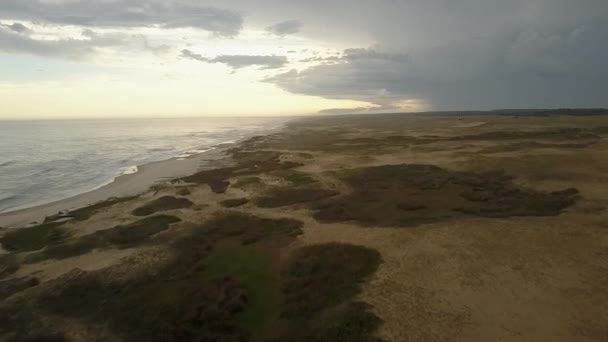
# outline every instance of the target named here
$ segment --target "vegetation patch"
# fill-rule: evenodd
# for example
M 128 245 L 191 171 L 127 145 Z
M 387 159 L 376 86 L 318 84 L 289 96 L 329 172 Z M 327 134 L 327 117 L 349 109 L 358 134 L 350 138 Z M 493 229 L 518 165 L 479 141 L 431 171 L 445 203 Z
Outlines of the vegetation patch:
M 62 223 L 52 223 L 46 223 L 32 227 L 13 229 L 0 238 L 0 242 L 5 249 L 18 252 L 39 250 L 46 246 L 61 243 L 66 237 L 66 231 L 60 227 Z
M 100 202 L 96 204 L 69 212 L 70 217 L 71 215 L 74 219 L 78 221 L 82 221 L 86 220 L 92 216 L 92 215 L 101 210 L 107 208 L 116 204 L 122 203 L 130 201 L 139 197 L 140 196 L 130 196 L 132 197 L 116 198 L 111 198 L 105 201 Z
M 272 175 L 277 176 L 281 178 L 290 183 L 294 186 L 303 186 L 312 184 L 318 181 L 312 177 L 308 174 L 302 172 L 298 172 L 293 170 L 280 170 L 272 173 Z
M 363 168 L 347 171 L 337 177 L 352 187 L 353 191 L 346 195 L 317 202 L 311 205 L 316 211 L 313 217 L 322 222 L 333 222 L 352 221 L 371 226 L 409 226 L 443 220 L 465 215 L 489 217 L 536 216 L 550 216 L 559 215 L 562 210 L 572 205 L 576 200 L 578 191 L 574 189 L 554 192 L 540 192 L 515 186 L 510 177 L 502 172 L 473 173 L 452 171 L 429 165 L 404 164 Z
M 273 255 L 270 250 L 254 245 L 244 245 L 232 242 L 222 242 L 213 249 L 205 259 L 203 273 L 205 277 L 212 278 L 227 276 L 239 279 L 246 292 L 246 304 L 235 316 L 236 321 L 246 334 L 250 336 L 249 340 L 259 340 L 273 328 L 272 324 L 280 317 L 280 276 L 276 269 Z
M 0 300 L 3 300 L 15 294 L 27 289 L 38 285 L 40 281 L 36 278 L 25 277 L 23 278 L 18 278 L 0 281 Z
M 354 297 L 360 292 L 360 284 L 376 271 L 381 261 L 381 256 L 377 251 L 363 247 L 336 243 L 304 247 L 295 251 L 283 273 L 283 294 L 284 300 L 282 317 L 288 320 L 288 331 L 281 340 L 314 341 L 371 341 L 378 340 L 373 336 L 381 320 L 369 310 L 369 305 L 353 301 Z
M 9 331 L 15 333 L 18 338 L 26 341 L 28 337 L 58 332 L 62 328 L 44 318 L 49 314 L 88 323 L 87 331 L 93 338 L 102 333 L 96 327 L 105 326 L 124 340 L 162 341 L 192 340 L 205 341 L 241 341 L 266 334 L 280 314 L 280 275 L 273 260 L 275 247 L 242 240 L 246 236 L 266 237 L 283 236 L 289 237 L 299 231 L 301 223 L 292 220 L 266 219 L 235 213 L 224 213 L 170 244 L 174 256 L 168 260 L 134 273 L 130 269 L 144 258 L 132 258 L 106 269 L 88 272 L 77 270 L 49 282 L 39 295 L 13 307 L 0 307 L 0 333 Z M 115 242 L 123 242 L 123 235 L 119 234 L 119 241 L 115 241 L 113 232 L 103 231 L 92 235 Z
M 29 263 L 36 263 L 44 260 L 53 259 L 63 259 L 86 254 L 95 249 L 116 245 L 120 247 L 129 247 L 147 239 L 156 234 L 169 228 L 170 224 L 176 223 L 182 221 L 178 218 L 173 216 L 159 215 L 140 220 L 125 226 L 120 225 L 106 230 L 101 230 L 89 235 L 84 236 L 78 239 L 61 244 L 50 246 L 43 250 L 37 253 L 31 254 L 25 257 L 24 262 Z
M 155 341 L 218 341 L 222 340 L 235 341 L 243 340 L 244 335 L 233 316 L 242 310 L 247 301 L 246 291 L 238 280 L 230 277 L 224 277 L 209 279 L 198 273 L 175 273 L 170 269 L 173 264 L 159 270 L 135 277 L 118 278 L 108 277 L 110 271 L 103 271 L 72 273 L 69 281 L 58 284 L 39 299 L 38 303 L 45 311 L 68 318 L 76 318 L 90 322 L 108 323 L 111 329 L 126 340 Z
M 3 278 L 16 272 L 20 267 L 19 261 L 18 260 L 16 256 L 12 254 L 8 254 L 4 255 L 0 255 L 0 278 Z
M 221 205 L 226 208 L 232 208 L 239 207 L 248 203 L 249 201 L 249 199 L 245 198 L 239 198 L 235 199 L 230 199 L 220 202 L 220 206 Z
M 253 185 L 257 185 L 261 183 L 261 179 L 258 177 L 241 177 L 235 182 L 233 186 L 237 188 L 245 188 Z
M 290 332 L 280 339 L 280 341 L 300 341 L 304 342 L 313 341 L 321 342 L 321 341 L 378 342 L 382 341 L 375 336 L 382 320 L 371 311 L 371 307 L 367 304 L 355 301 L 350 301 L 341 305 L 328 309 L 318 318 L 304 322 L 300 322 L 300 326 L 292 327 Z
M 177 189 L 176 194 L 182 196 L 186 196 L 191 194 L 191 192 L 189 188 L 185 187 L 180 187 L 182 188 Z
M 213 192 L 218 193 L 225 193 L 230 183 L 228 180 L 236 169 L 237 168 L 230 167 L 226 168 L 222 168 L 202 171 L 187 177 L 182 178 L 183 181 L 190 183 L 206 184 L 210 187 Z
M 242 240 L 251 234 L 268 239 L 272 237 L 290 237 L 299 232 L 301 222 L 284 219 L 267 219 L 226 211 L 169 244 L 172 252 L 153 262 L 147 261 L 150 251 L 104 269 L 88 272 L 76 270 L 43 284 L 31 295 L 0 306 L 0 335 L 10 334 L 16 341 L 50 337 L 63 338 L 62 329 L 69 329 L 69 322 L 74 319 L 85 326 L 83 339 L 94 340 L 109 336 L 124 340 L 159 341 L 241 341 L 270 340 L 293 341 L 371 341 L 380 321 L 369 309 L 367 305 L 353 301 L 361 283 L 377 268 L 381 258 L 377 252 L 362 247 L 334 244 L 308 247 L 297 250 L 283 271 L 279 269 L 276 260 L 277 251 L 289 240 L 271 239 L 279 243 L 258 243 Z M 35 283 L 18 280 L 7 294 L 22 290 Z M 114 236 L 105 231 L 94 234 L 103 239 Z
M 286 161 L 280 161 L 281 153 L 270 151 L 254 151 L 256 152 L 245 151 L 241 148 L 236 148 L 229 151 L 236 162 L 237 166 L 202 171 L 187 177 L 181 178 L 184 182 L 203 184 L 209 185 L 212 191 L 216 193 L 225 193 L 230 183 L 228 179 L 238 176 L 247 176 L 277 170 L 283 170 L 292 168 L 303 165 L 297 163 Z
M 263 208 L 274 208 L 309 202 L 317 201 L 338 195 L 340 192 L 319 188 L 314 187 L 310 188 L 285 188 L 275 189 L 265 196 L 257 198 L 255 201 L 256 205 Z
M 285 304 L 283 309 L 282 316 L 289 319 L 310 319 L 323 310 L 341 304 L 358 294 L 360 290 L 360 283 L 376 271 L 381 261 L 381 256 L 377 251 L 363 247 L 345 244 L 331 243 L 329 244 L 317 245 L 301 248 L 295 251 L 290 262 L 283 273 L 284 279 L 283 291 L 285 298 Z
M 53 222 L 63 218 L 70 218 L 77 221 L 84 221 L 88 219 L 96 213 L 102 210 L 110 207 L 116 204 L 122 203 L 130 201 L 139 197 L 139 195 L 134 196 L 119 198 L 111 198 L 104 201 L 99 202 L 95 204 L 81 208 L 73 210 L 61 215 L 56 215 L 50 216 L 45 219 L 45 223 Z
M 521 142 L 519 143 L 510 144 L 504 145 L 498 145 L 484 148 L 479 151 L 479 153 L 492 153 L 511 152 L 524 150 L 537 149 L 549 148 L 562 149 L 582 149 L 591 146 L 595 142 L 579 143 L 550 143 L 528 142 Z
M 273 237 L 294 237 L 302 233 L 301 228 L 302 222 L 290 219 L 273 219 L 263 218 L 238 212 L 226 212 L 217 215 L 196 229 L 196 233 L 215 240 L 222 238 L 234 238 L 239 240 L 243 244 L 250 244 L 265 239 Z
M 193 202 L 188 199 L 184 198 L 178 198 L 171 196 L 164 196 L 149 202 L 143 206 L 135 209 L 132 214 L 136 216 L 147 216 L 155 213 L 160 211 L 164 211 L 188 208 L 192 207 Z
M 564 141 L 596 139 L 598 138 L 601 131 L 597 131 L 581 128 L 560 128 L 556 129 L 541 130 L 527 131 L 495 131 L 485 132 L 473 135 L 467 135 L 452 137 L 448 140 L 457 141 L 461 141 L 465 140 L 470 141 L 493 141 L 516 140 L 528 139 L 539 140 L 537 139 L 546 140 L 557 140 Z

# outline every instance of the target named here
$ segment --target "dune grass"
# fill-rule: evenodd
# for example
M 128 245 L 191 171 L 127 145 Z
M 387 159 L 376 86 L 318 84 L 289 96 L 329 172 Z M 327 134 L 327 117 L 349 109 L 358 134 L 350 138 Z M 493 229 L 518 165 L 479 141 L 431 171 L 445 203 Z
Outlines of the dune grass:
M 259 340 L 270 329 L 272 324 L 280 315 L 280 277 L 274 266 L 273 258 L 267 249 L 252 245 L 246 245 L 230 242 L 224 242 L 215 247 L 213 251 L 206 257 L 205 264 L 204 277 L 213 278 L 228 276 L 238 279 L 247 291 L 248 302 L 243 311 L 239 313 L 236 318 L 240 327 L 254 340 Z
M 0 278 L 2 278 L 11 274 L 15 273 L 20 267 L 19 261 L 17 257 L 15 255 L 11 254 L 7 254 L 5 255 L 0 255 Z
M 10 251 L 17 252 L 33 251 L 41 249 L 48 245 L 57 244 L 65 240 L 67 234 L 64 229 L 61 228 L 62 223 L 46 223 L 37 226 L 25 228 L 13 229 L 0 238 L 0 242 L 4 248 Z
M 178 209 L 189 208 L 193 206 L 193 202 L 188 199 L 184 198 L 179 198 L 171 196 L 163 196 L 149 202 L 142 206 L 133 210 L 132 214 L 135 216 L 146 216 L 162 211 L 174 210 Z
M 238 198 L 234 199 L 230 199 L 220 202 L 220 206 L 221 205 L 226 208 L 233 208 L 241 206 L 247 204 L 249 201 L 249 199 L 245 198 Z
M 163 215 L 148 217 L 124 226 L 120 225 L 106 230 L 101 230 L 74 240 L 63 243 L 50 246 L 40 252 L 31 254 L 25 257 L 24 262 L 29 263 L 35 263 L 50 259 L 63 259 L 77 256 L 85 254 L 95 249 L 113 246 L 117 246 L 123 248 L 132 246 L 143 241 L 156 234 L 169 228 L 170 224 L 176 223 L 182 221 L 178 218 L 173 216 Z
M 262 208 L 275 208 L 297 204 L 317 201 L 334 196 L 338 195 L 340 192 L 316 187 L 311 187 L 309 188 L 280 188 L 272 190 L 267 194 L 256 199 L 255 204 Z

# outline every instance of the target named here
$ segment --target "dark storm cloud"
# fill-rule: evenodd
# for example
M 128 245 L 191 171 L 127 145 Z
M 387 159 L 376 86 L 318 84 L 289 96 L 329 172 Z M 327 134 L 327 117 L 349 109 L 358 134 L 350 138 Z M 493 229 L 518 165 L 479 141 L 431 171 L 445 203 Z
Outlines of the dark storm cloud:
M 248 55 L 222 55 L 212 58 L 208 58 L 184 48 L 181 53 L 181 57 L 208 63 L 222 63 L 234 69 L 238 69 L 251 66 L 255 66 L 263 70 L 283 68 L 288 62 L 286 56 L 270 56 Z
M 348 49 L 339 57 L 314 57 L 307 61 L 322 63 L 301 71 L 291 71 L 265 79 L 290 92 L 334 99 L 349 99 L 369 102 L 387 109 L 409 99 L 419 99 L 431 105 L 433 109 L 485 109 L 501 107 L 595 107 L 608 106 L 608 94 L 604 85 L 608 82 L 608 71 L 604 61 L 608 59 L 608 23 L 603 18 L 608 15 L 608 1 L 585 0 L 574 3 L 561 0 L 513 1 L 506 2 L 466 0 L 458 3 L 437 0 L 425 2 L 406 1 L 378 2 L 375 10 L 368 8 L 369 20 L 359 22 L 366 28 L 376 43 L 372 49 Z M 343 29 L 346 21 L 341 21 L 339 27 Z
M 37 21 L 62 24 L 88 26 L 137 27 L 151 26 L 172 27 L 193 27 L 209 31 L 221 36 L 233 36 L 238 34 L 242 27 L 243 20 L 240 14 L 236 12 L 202 4 L 200 1 L 182 0 L 165 1 L 157 0 L 111 0 L 99 1 L 95 0 L 71 1 L 15 0 L 1 0 L 0 5 L 0 18 Z
M 293 70 L 266 79 L 267 82 L 271 82 L 288 91 L 295 93 L 318 96 L 334 99 L 351 99 L 374 103 L 383 107 L 388 107 L 402 98 L 403 94 L 394 94 L 393 89 L 401 83 L 406 75 L 404 71 L 411 68 L 410 56 L 405 55 L 382 53 L 369 49 L 346 49 L 342 57 L 315 58 L 316 61 L 327 60 L 338 64 L 325 64 L 310 68 L 300 72 Z
M 604 85 L 608 80 L 608 70 L 603 66 L 608 57 L 608 46 L 598 42 L 608 41 L 608 25 L 598 25 L 545 31 L 527 30 L 499 36 L 472 39 L 420 51 L 411 55 L 403 55 L 379 52 L 375 50 L 347 50 L 338 63 L 320 65 L 298 72 L 293 70 L 265 80 L 293 93 L 321 96 L 333 99 L 350 99 L 364 101 L 386 108 L 408 99 L 421 99 L 431 104 L 434 109 L 460 109 L 508 107 L 592 107 L 608 105 Z
M 298 20 L 287 20 L 289 21 L 284 21 L 268 27 L 266 28 L 267 32 L 271 33 L 278 36 L 284 36 L 298 33 L 302 27 L 302 23 Z

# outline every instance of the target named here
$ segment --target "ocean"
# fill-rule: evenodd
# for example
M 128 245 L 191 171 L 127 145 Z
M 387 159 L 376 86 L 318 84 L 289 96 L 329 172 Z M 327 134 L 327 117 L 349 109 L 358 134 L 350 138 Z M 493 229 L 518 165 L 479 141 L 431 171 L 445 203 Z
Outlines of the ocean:
M 185 118 L 181 119 L 123 119 L 24 121 L 0 121 L 0 213 L 48 203 L 93 190 L 111 182 L 120 175 L 137 172 L 137 166 L 153 162 L 205 152 L 220 144 L 232 142 L 283 126 L 287 119 L 283 118 Z

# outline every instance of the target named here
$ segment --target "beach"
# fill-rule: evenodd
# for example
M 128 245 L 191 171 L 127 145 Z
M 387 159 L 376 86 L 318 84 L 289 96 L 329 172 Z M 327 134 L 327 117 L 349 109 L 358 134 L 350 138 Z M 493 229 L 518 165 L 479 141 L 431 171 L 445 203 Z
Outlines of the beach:
M 606 113 L 496 112 L 322 116 L 290 121 L 285 128 L 247 139 L 211 152 L 144 165 L 136 174 L 122 176 L 101 189 L 48 205 L 0 215 L 0 226 L 20 226 L 70 208 L 80 208 L 28 228 L 0 230 L 0 240 L 8 253 L 0 256 L 0 338 L 22 339 L 40 337 L 79 341 L 172 340 L 332 341 L 336 340 L 439 341 L 603 341 L 607 335 L 608 299 L 607 181 L 608 123 Z
M 162 161 L 142 165 L 137 167 L 137 172 L 120 176 L 116 178 L 111 182 L 97 189 L 64 199 L 45 204 L 24 209 L 0 213 L 0 227 L 20 227 L 43 222 L 45 218 L 63 211 L 84 207 L 114 197 L 125 197 L 137 195 L 144 192 L 155 184 L 162 183 L 168 180 L 191 175 L 203 167 L 210 168 L 221 166 L 221 159 L 225 157 L 226 146 L 209 151 L 181 158 L 177 157 Z

